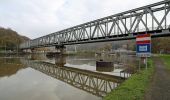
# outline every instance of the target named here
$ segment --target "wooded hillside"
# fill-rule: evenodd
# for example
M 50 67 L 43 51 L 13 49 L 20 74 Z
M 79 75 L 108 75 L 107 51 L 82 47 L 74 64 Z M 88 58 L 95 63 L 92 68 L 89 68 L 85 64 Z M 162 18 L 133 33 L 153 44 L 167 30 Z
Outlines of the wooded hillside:
M 12 50 L 16 49 L 19 44 L 25 41 L 29 40 L 30 39 L 24 36 L 19 35 L 17 32 L 9 28 L 5 29 L 7 28 L 4 28 L 0 27 L 0 50 L 4 49 L 5 46 L 8 51 L 8 49 Z

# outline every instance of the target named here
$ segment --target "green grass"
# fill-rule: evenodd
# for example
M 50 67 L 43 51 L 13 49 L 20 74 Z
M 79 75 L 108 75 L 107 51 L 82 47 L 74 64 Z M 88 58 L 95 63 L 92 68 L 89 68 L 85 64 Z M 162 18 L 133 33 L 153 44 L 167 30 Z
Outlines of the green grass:
M 112 92 L 105 96 L 104 99 L 105 100 L 143 100 L 144 95 L 147 88 L 149 86 L 150 80 L 152 76 L 154 70 L 153 65 L 153 63 L 151 59 L 149 59 L 148 64 L 148 68 L 147 70 L 143 69 L 139 71 L 124 82 L 118 87 L 116 89 L 112 90 Z
M 163 54 L 165 55 L 160 55 L 161 58 L 165 65 L 168 70 L 170 70 L 170 55 L 167 55 Z

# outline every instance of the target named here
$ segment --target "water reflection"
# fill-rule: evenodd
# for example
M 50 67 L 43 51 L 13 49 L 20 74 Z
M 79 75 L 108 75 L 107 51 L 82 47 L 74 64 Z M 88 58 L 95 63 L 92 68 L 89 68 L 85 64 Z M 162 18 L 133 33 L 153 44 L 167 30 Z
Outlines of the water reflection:
M 114 71 L 114 67 L 110 66 L 112 67 L 108 66 L 110 67 L 97 67 L 96 65 L 96 71 L 103 72 L 110 72 Z
M 31 54 L 27 56 L 30 60 L 47 60 L 46 55 L 45 53 L 38 54 L 34 53 L 36 54 Z
M 129 74 L 133 74 L 137 69 L 138 64 L 137 61 L 136 57 L 130 56 L 125 54 L 123 55 L 117 55 L 119 56 L 113 55 L 99 55 L 83 56 L 79 55 L 63 56 L 49 57 L 48 58 L 43 54 L 39 55 L 36 55 L 30 56 L 31 61 L 32 60 L 48 62 L 54 64 L 55 64 L 60 67 L 64 67 L 62 66 L 68 67 L 72 67 L 82 69 L 93 71 L 103 72 L 107 72 L 107 74 L 115 75 L 120 76 L 121 76 L 120 74 L 121 72 Z M 98 61 L 102 59 L 104 61 L 108 61 L 113 62 L 113 68 L 112 66 L 104 67 L 96 67 L 96 61 Z
M 55 64 L 60 67 L 63 67 L 66 63 L 66 56 L 60 56 L 56 58 L 55 59 Z
M 48 100 L 46 99 L 55 100 L 99 100 L 109 92 L 120 84 L 124 79 L 117 76 L 126 76 L 126 72 L 130 73 L 130 69 L 134 70 L 136 65 L 135 60 L 135 58 L 127 56 L 120 56 L 116 58 L 115 56 L 103 56 L 105 60 L 112 61 L 115 63 L 113 69 L 103 68 L 96 68 L 96 61 L 102 58 L 99 56 L 79 56 L 75 55 L 69 56 L 60 56 L 52 58 L 47 58 L 45 54 L 34 54 L 32 55 L 26 55 L 27 59 L 21 58 L 22 59 L 16 58 L 0 59 L 0 100 L 31 100 Z M 11 76 L 9 77 L 2 77 L 4 76 Z
M 0 58 L 0 77 L 9 76 L 10 76 L 17 73 L 18 71 L 24 68 L 25 68 L 20 61 L 20 59 L 18 58 Z
M 106 96 L 105 95 L 120 84 L 124 79 L 123 79 L 119 77 L 109 75 L 105 74 L 98 73 L 87 70 L 77 69 L 78 68 L 64 67 L 60 67 L 54 64 L 49 63 L 45 62 L 38 62 L 27 60 L 22 60 L 23 63 L 30 66 L 35 69 L 50 76 L 60 80 L 75 87 L 90 93 L 100 97 Z

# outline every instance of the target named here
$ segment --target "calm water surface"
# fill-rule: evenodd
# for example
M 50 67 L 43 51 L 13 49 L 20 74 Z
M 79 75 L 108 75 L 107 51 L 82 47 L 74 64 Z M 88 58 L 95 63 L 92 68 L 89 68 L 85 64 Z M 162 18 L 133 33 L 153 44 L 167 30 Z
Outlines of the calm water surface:
M 96 78 L 93 79 L 95 80 L 88 80 L 88 76 L 85 75 L 88 74 L 92 75 L 92 78 L 98 76 L 94 74 L 96 73 L 92 73 L 90 72 L 84 73 L 83 69 L 86 69 L 92 71 L 97 71 L 95 66 L 96 62 L 96 58 L 93 56 L 81 57 L 83 56 L 71 56 L 56 58 L 47 58 L 46 56 L 42 55 L 31 55 L 25 58 L 0 58 L 0 100 L 101 100 L 102 98 L 101 94 L 106 94 L 104 93 L 108 91 L 108 87 L 107 89 L 101 87 L 100 93 L 95 91 L 99 91 L 98 88 L 92 88 L 90 87 L 95 87 L 90 85 L 90 81 L 92 81 L 96 82 Z M 113 82 L 107 80 L 103 80 L 106 78 L 101 78 L 103 79 L 97 79 L 97 81 L 99 80 L 103 85 L 105 81 L 106 81 L 113 86 L 112 88 L 116 87 L 118 85 L 117 81 Z M 63 76 L 59 75 L 57 71 L 60 71 L 70 73 L 69 79 L 67 76 Z M 81 85 L 82 82 L 77 81 L 79 80 L 82 81 L 86 79 L 87 80 L 85 84 L 88 84 L 83 87 Z M 78 79 L 70 76 L 75 75 L 80 75 L 82 79 Z M 78 68 L 82 70 L 80 70 L 74 69 L 72 68 Z M 110 73 L 111 73 L 115 71 L 111 70 Z

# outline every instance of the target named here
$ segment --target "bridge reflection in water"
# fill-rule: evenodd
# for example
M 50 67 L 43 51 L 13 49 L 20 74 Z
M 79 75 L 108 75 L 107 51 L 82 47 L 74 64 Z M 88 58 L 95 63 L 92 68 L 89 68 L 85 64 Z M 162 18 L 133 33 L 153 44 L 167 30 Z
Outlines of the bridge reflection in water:
M 41 62 L 39 61 L 37 62 L 29 60 L 25 60 L 21 59 L 22 63 L 35 69 L 43 73 L 55 78 L 71 85 L 75 87 L 90 93 L 97 96 L 102 97 L 106 95 L 109 92 L 120 84 L 125 79 L 115 76 L 106 74 L 95 72 L 94 72 L 87 70 L 80 69 L 68 67 L 58 67 L 57 65 L 46 62 Z

